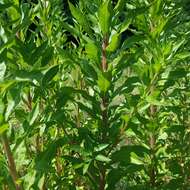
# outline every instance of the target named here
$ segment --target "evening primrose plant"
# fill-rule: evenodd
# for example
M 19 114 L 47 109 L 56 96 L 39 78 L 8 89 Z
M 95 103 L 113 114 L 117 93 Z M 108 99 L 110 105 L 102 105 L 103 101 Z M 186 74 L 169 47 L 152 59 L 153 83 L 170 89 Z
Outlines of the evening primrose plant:
M 189 144 L 190 105 L 189 96 L 190 77 L 189 56 L 189 38 L 190 16 L 185 5 L 186 1 L 150 0 L 127 1 L 123 0 L 114 1 L 110 0 L 73 0 L 67 1 L 55 0 L 43 1 L 39 0 L 17 1 L 1 0 L 0 5 L 0 133 L 1 138 L 0 151 L 0 190 L 45 189 L 83 190 L 166 189 L 187 189 L 189 185 L 189 169 L 190 165 Z

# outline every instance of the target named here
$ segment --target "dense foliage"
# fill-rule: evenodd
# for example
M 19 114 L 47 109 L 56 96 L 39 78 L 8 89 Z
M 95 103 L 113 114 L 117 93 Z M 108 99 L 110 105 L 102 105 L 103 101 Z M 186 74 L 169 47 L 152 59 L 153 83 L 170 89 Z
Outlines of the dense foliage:
M 0 134 L 1 138 L 0 151 L 0 190 L 89 190 L 157 190 L 187 190 L 190 186 L 190 68 L 189 64 L 190 52 L 190 8 L 187 0 L 166 0 L 78 0 L 74 1 L 58 0 L 0 0 Z

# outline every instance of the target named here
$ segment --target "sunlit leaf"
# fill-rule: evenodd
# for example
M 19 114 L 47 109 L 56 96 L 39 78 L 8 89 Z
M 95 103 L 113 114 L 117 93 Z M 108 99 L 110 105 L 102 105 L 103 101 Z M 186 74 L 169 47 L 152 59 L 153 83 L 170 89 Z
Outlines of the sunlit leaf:
M 106 163 L 111 161 L 111 159 L 103 155 L 100 154 L 96 156 L 95 159 L 102 162 L 106 162 Z
M 0 125 L 0 135 L 4 133 L 9 127 L 10 126 L 6 123 L 7 124 Z
M 106 0 L 108 1 L 103 1 L 101 6 L 99 8 L 98 15 L 100 27 L 103 34 L 104 35 L 108 35 L 110 29 L 111 21 L 111 13 L 112 15 L 111 10 L 112 12 L 111 7 L 110 0 Z

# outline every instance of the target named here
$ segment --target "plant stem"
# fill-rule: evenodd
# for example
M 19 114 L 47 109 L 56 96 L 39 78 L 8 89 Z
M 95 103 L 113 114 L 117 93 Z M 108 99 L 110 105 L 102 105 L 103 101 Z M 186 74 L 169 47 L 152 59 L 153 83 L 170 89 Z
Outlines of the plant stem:
M 103 72 L 107 71 L 107 67 L 106 52 L 106 48 L 108 45 L 108 38 L 106 35 L 103 40 L 102 47 L 102 70 Z
M 104 141 L 106 141 L 107 137 L 106 139 L 107 133 L 108 119 L 108 115 L 107 111 L 109 111 L 107 109 L 108 101 L 106 96 L 103 96 L 102 99 L 102 108 L 103 106 L 102 115 L 102 128 L 103 126 L 102 132 L 102 136 L 103 134 L 102 139 Z
M 16 169 L 15 161 L 12 154 L 10 147 L 8 138 L 7 137 L 6 133 L 3 133 L 1 137 L 4 150 L 5 153 L 7 158 L 8 162 L 9 171 L 15 186 L 16 190 L 22 190 L 22 188 L 20 184 L 18 184 L 18 181 L 19 177 L 18 173 Z
M 106 141 L 107 137 L 108 119 L 108 97 L 106 93 L 102 95 L 102 135 L 101 137 L 102 141 Z M 108 67 L 107 65 L 106 52 L 106 48 L 108 45 L 108 36 L 106 35 L 103 40 L 102 47 L 102 60 L 101 62 L 102 72 L 106 72 Z M 103 190 L 105 189 L 106 181 L 106 170 L 103 165 L 100 165 L 99 169 L 100 173 L 99 188 L 99 190 Z
M 100 183 L 99 190 L 104 190 L 105 189 L 106 181 L 105 176 L 106 178 L 106 172 L 104 168 L 101 172 L 100 177 Z
M 62 166 L 61 161 L 61 157 L 62 151 L 61 153 L 61 148 L 59 148 L 61 147 L 57 148 L 56 159 L 56 168 L 58 176 L 61 176 L 62 170 L 63 169 Z M 62 129 L 58 128 L 57 131 L 57 136 L 59 137 L 62 135 L 60 133 L 62 132 L 60 130 Z
M 153 187 L 155 186 L 156 182 L 156 174 L 154 161 L 155 159 L 155 155 L 153 154 L 155 154 L 154 150 L 155 142 L 155 138 L 153 134 L 151 134 L 150 137 L 149 141 L 151 150 L 151 154 L 150 158 L 151 156 L 151 160 L 150 175 L 149 173 L 150 177 L 150 186 Z
M 151 163 L 150 174 L 149 173 L 150 177 L 150 185 L 151 187 L 155 187 L 156 181 L 156 177 L 155 162 L 154 164 L 155 160 L 155 146 L 156 142 L 155 135 L 154 136 L 153 132 L 151 132 L 149 142 L 151 150 L 151 156 L 150 154 L 151 159 Z M 153 120 L 156 112 L 156 107 L 153 105 L 151 105 L 150 108 L 150 115 L 152 120 Z M 151 93 L 152 94 L 154 90 L 154 89 L 153 85 L 150 89 Z
M 103 130 L 102 136 L 102 140 L 104 140 L 105 142 L 106 138 L 106 130 L 108 123 L 108 115 L 107 113 L 108 109 L 107 111 L 108 103 L 108 98 L 106 94 L 105 93 L 102 97 L 102 109 L 103 107 L 102 114 L 102 125 L 103 129 L 102 132 Z M 103 40 L 102 47 L 102 72 L 106 72 L 108 67 L 107 65 L 106 52 L 106 48 L 108 45 L 108 38 L 106 35 Z

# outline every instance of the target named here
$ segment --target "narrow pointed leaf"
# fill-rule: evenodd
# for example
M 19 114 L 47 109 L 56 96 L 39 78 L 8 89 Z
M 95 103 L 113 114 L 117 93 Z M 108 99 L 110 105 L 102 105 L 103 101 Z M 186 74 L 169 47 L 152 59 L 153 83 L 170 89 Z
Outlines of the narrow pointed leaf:
M 98 14 L 99 22 L 102 33 L 104 36 L 108 34 L 110 29 L 111 23 L 111 9 L 110 0 L 105 0 L 107 1 L 103 2 L 99 9 Z

